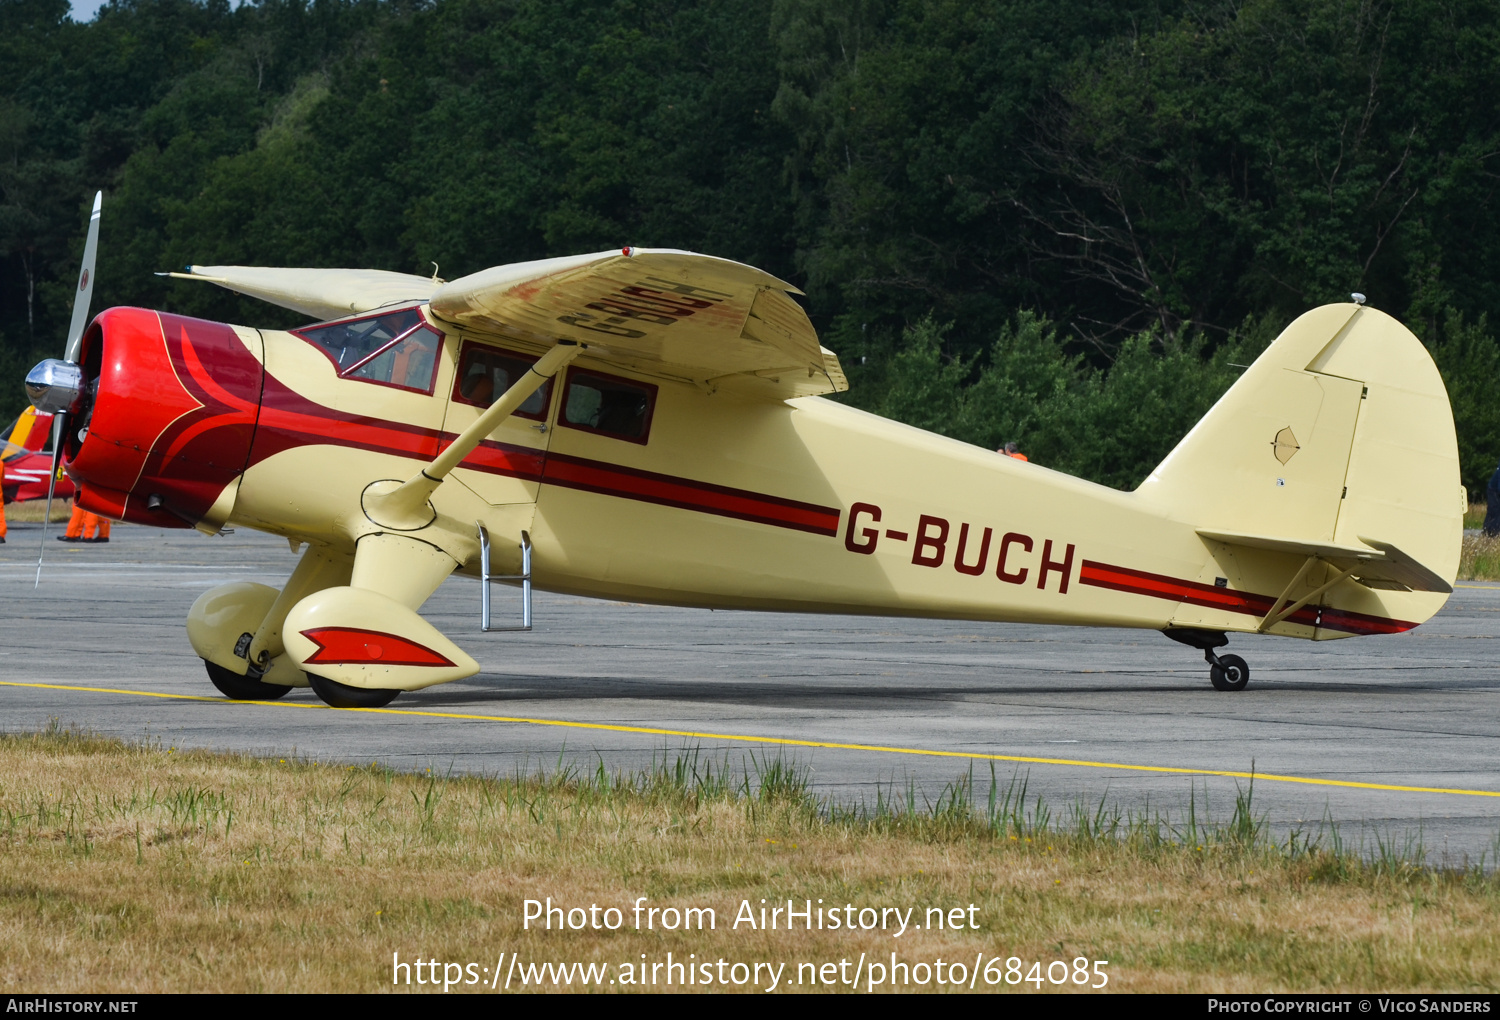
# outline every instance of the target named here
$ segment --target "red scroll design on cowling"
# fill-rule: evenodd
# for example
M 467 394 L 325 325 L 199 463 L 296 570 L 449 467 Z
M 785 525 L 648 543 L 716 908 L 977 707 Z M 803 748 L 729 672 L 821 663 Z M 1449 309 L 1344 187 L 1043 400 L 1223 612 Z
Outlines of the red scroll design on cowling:
M 83 507 L 121 519 L 157 526 L 186 527 L 201 521 L 223 489 L 246 468 L 256 427 L 264 368 L 230 325 L 134 308 L 114 308 L 100 314 L 87 342 L 102 345 L 98 392 L 85 440 L 68 466 L 69 474 L 84 484 Z

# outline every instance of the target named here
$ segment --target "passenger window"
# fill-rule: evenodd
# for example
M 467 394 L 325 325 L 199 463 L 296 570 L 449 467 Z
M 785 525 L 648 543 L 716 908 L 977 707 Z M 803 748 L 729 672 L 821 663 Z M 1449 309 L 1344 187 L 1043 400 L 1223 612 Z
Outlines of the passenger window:
M 452 399 L 457 402 L 486 408 L 502 395 L 529 369 L 536 359 L 479 345 L 466 343 L 463 347 Z M 537 420 L 545 419 L 552 383 L 550 379 L 533 393 L 513 414 L 522 417 Z
M 299 329 L 292 332 L 320 348 L 336 365 L 341 377 L 377 383 L 430 394 L 435 380 L 438 353 L 443 341 L 442 335 L 426 325 L 418 309 L 407 308 L 377 316 Z
M 644 444 L 647 440 L 657 387 L 587 371 L 575 370 L 569 373 L 560 424 Z

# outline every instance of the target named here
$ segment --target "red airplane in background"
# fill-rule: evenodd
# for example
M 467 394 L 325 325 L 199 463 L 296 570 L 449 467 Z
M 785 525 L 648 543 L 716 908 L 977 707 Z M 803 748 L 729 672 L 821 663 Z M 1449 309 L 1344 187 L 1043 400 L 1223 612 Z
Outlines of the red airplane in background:
M 48 477 L 54 460 L 47 443 L 52 431 L 53 414 L 36 412 L 34 407 L 28 407 L 4 433 L 6 437 L 0 459 L 3 464 L 3 481 L 0 486 L 5 504 L 46 498 L 48 494 Z M 65 473 L 57 481 L 55 496 L 64 499 L 71 498 L 75 492 L 72 482 Z

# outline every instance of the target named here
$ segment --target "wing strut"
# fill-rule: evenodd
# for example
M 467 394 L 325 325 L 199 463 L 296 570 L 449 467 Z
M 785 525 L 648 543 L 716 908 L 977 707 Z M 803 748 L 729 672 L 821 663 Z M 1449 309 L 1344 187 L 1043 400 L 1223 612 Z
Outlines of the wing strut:
M 560 340 L 431 462 L 412 478 L 392 490 L 367 496 L 367 510 L 378 513 L 380 523 L 386 526 L 416 529 L 425 526 L 432 518 L 426 503 L 449 473 L 530 396 L 586 348 L 570 340 Z

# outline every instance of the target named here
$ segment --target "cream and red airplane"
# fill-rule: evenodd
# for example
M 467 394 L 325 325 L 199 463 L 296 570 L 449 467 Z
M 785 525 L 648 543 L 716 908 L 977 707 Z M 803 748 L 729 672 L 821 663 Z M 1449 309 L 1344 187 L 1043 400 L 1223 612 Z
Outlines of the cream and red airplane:
M 542 590 L 673 605 L 1158 629 L 1204 652 L 1218 690 L 1243 689 L 1249 672 L 1242 657 L 1217 654 L 1229 631 L 1322 639 L 1408 631 L 1442 607 L 1457 569 L 1465 501 L 1446 389 L 1424 347 L 1395 319 L 1357 303 L 1320 306 L 1294 321 L 1135 492 L 1117 491 L 828 401 L 847 386 L 836 355 L 821 346 L 790 285 L 744 264 L 682 251 L 627 248 L 498 267 L 450 282 L 384 271 L 193 266 L 181 274 L 301 312 L 317 323 L 290 331 L 249 328 L 125 306 L 100 313 L 61 361 L 42 362 L 27 379 L 37 408 L 67 413 L 64 462 L 85 508 L 121 521 L 215 532 L 230 524 L 285 536 L 302 556 L 282 590 L 242 581 L 210 590 L 191 607 L 187 634 L 217 688 L 233 699 L 269 699 L 306 685 L 335 707 L 381 706 L 397 695 L 478 673 L 480 664 L 417 612 L 449 575 L 526 577 Z

